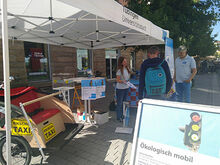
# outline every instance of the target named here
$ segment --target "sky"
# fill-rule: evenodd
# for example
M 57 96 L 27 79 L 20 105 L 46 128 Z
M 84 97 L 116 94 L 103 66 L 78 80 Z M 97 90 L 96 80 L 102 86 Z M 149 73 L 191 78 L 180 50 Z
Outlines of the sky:
M 218 33 L 218 35 L 215 39 L 219 41 L 220 41 L 220 22 L 218 22 L 214 27 L 214 29 L 212 33 L 212 35 L 213 35 L 217 33 Z

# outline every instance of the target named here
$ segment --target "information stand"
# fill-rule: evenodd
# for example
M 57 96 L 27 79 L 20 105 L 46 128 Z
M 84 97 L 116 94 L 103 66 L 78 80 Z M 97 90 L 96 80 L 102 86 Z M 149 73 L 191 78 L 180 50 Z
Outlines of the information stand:
M 85 114 L 85 121 L 91 123 L 90 114 L 91 116 L 91 100 L 94 100 L 105 97 L 105 93 L 106 83 L 104 78 L 100 77 L 90 77 L 92 78 L 86 77 L 75 77 L 77 78 L 72 78 L 64 79 L 65 82 L 72 83 L 76 83 L 81 84 L 81 99 L 84 100 Z M 81 102 L 80 103 L 81 105 Z
M 84 100 L 86 122 L 90 122 L 91 124 L 91 118 L 90 120 L 91 112 L 91 100 L 94 100 L 105 97 L 105 93 L 106 83 L 104 78 L 89 78 L 87 79 L 81 80 L 81 92 L 82 100 Z
M 145 164 L 150 165 L 204 165 L 209 164 L 216 165 L 220 164 L 220 114 L 220 107 L 208 106 L 196 104 L 179 103 L 175 102 L 154 100 L 148 99 L 144 99 L 139 102 L 132 148 L 131 159 L 131 164 L 137 165 L 141 165 Z

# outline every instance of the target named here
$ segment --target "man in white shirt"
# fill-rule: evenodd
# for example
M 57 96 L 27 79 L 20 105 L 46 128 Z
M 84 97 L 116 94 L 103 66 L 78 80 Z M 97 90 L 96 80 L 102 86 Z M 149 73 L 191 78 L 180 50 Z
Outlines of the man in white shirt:
M 176 87 L 177 101 L 181 102 L 185 102 L 190 103 L 191 101 L 191 82 L 197 72 L 196 65 L 194 58 L 190 57 L 187 53 L 187 48 L 183 45 L 178 48 L 178 53 L 179 57 L 175 60 L 175 65 L 174 80 L 176 83 L 175 85 Z

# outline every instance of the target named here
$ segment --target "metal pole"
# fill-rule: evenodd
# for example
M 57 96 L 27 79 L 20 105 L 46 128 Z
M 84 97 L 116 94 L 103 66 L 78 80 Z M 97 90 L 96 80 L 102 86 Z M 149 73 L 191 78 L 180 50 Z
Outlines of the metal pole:
M 10 87 L 9 72 L 10 74 L 9 65 L 9 57 L 8 38 L 8 32 L 7 13 L 7 2 L 6 0 L 2 0 L 1 2 L 2 10 L 1 16 L 2 20 L 2 39 L 3 57 L 3 61 L 4 79 L 4 95 L 5 105 L 6 131 L 6 159 L 7 165 L 11 165 L 11 124 L 11 110 L 10 91 Z
M 31 123 L 24 108 L 24 104 L 20 103 L 20 106 L 24 115 L 24 116 L 27 121 L 32 133 L 37 144 L 39 148 L 39 150 L 42 156 L 43 160 L 47 159 L 46 158 L 45 156 L 42 148 L 36 134 L 34 128 L 33 128 Z
M 50 46 L 48 43 L 48 48 L 47 52 L 48 56 L 48 63 L 49 69 L 48 67 L 49 75 L 49 79 L 53 81 L 52 77 L 53 69 L 51 67 L 51 57 L 50 50 Z
M 93 68 L 94 70 L 93 65 L 93 49 L 89 49 L 88 53 L 89 51 L 89 65 L 91 66 L 89 66 L 92 72 L 94 75 L 93 71 L 94 72 Z
M 112 79 L 112 57 L 110 55 L 110 79 Z
M 87 100 L 84 100 L 84 106 L 85 110 L 84 108 L 85 114 L 85 122 L 87 122 L 87 115 L 88 111 L 87 104 Z
M 90 125 L 91 123 L 91 118 L 90 120 L 91 110 L 91 100 L 88 100 L 88 118 Z

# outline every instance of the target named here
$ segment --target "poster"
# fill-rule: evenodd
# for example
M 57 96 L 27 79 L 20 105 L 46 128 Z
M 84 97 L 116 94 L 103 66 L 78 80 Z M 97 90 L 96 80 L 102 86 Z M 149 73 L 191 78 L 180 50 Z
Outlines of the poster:
M 82 100 L 93 100 L 105 97 L 105 88 L 106 84 L 105 79 L 97 79 L 91 78 L 93 79 L 81 80 L 81 87 L 82 91 L 81 89 Z
M 166 36 L 165 41 L 165 60 L 167 61 L 170 71 L 172 79 L 174 76 L 174 68 L 175 70 L 174 63 L 174 59 L 173 44 L 173 40 L 171 38 L 167 38 Z M 169 92 L 167 96 L 167 100 L 171 100 L 172 101 L 176 100 L 175 85 L 175 83 L 173 83 L 173 84 L 170 91 Z
M 140 165 L 204 165 L 209 164 L 216 165 L 220 164 L 220 114 L 220 107 L 215 107 L 191 104 L 178 103 L 174 102 L 144 99 L 138 106 L 140 112 L 138 114 L 133 142 L 132 155 L 131 164 Z

